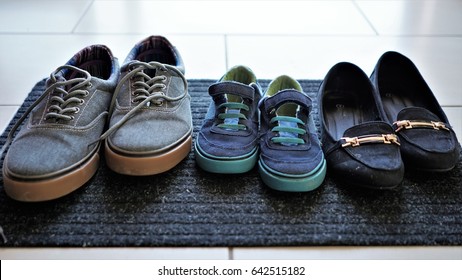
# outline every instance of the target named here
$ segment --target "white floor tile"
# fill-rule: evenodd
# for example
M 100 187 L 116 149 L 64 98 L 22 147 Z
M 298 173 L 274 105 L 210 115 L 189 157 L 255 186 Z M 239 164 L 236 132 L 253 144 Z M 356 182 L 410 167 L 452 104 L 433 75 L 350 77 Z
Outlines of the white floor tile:
M 54 260 L 65 259 L 77 260 L 82 259 L 127 260 L 191 260 L 195 259 L 212 260 L 224 260 L 228 259 L 228 248 L 215 248 L 18 248 L 0 249 L 0 259 L 4 260 L 13 259 L 31 260 L 36 259 Z
M 456 134 L 459 141 L 460 143 L 462 140 L 462 107 L 443 107 L 443 109 L 448 117 L 449 121 L 453 128 Z
M 356 2 L 365 15 L 380 35 L 462 35 L 462 22 L 460 12 L 462 8 L 462 2 L 457 0 L 449 1 L 434 0 L 430 1 L 359 1 Z
M 462 38 L 430 37 L 416 37 L 348 36 L 344 37 L 332 36 L 227 36 L 228 66 L 240 64 L 247 65 L 254 70 L 258 77 L 271 79 L 282 74 L 287 74 L 299 79 L 323 79 L 332 66 L 341 61 L 349 61 L 361 67 L 367 75 L 370 75 L 379 57 L 385 52 L 391 50 L 398 51 L 409 57 L 416 65 L 437 97 L 440 103 L 446 105 L 462 105 L 461 83 L 460 74 L 462 70 Z
M 4 106 L 0 105 L 0 133 L 1 135 L 6 128 L 9 123 L 12 119 L 17 110 L 18 110 L 19 106 Z
M 128 1 L 95 1 L 78 26 L 75 32 L 94 33 L 118 33 L 145 32 L 188 34 L 343 34 L 376 34 L 353 3 L 349 1 Z
M 9 33 L 16 32 L 44 32 L 48 33 L 63 32 L 71 32 L 85 12 L 91 2 L 90 0 L 76 0 L 70 1 L 66 0 L 60 1 L 46 1 L 24 0 L 19 1 L 15 0 L 2 0 L 0 3 L 0 32 L 5 32 Z
M 268 260 L 275 259 L 290 259 L 295 260 L 304 259 L 308 260 L 313 259 L 337 259 L 335 260 L 350 259 L 364 260 L 373 259 L 385 259 L 387 260 L 400 259 L 404 260 L 409 259 L 458 259 L 462 259 L 462 246 L 444 247 L 424 247 L 420 246 L 398 247 L 361 247 L 357 246 L 355 247 L 290 247 L 268 248 L 233 248 L 233 259 L 238 260 L 264 259 Z
M 86 46 L 93 44 L 106 44 L 119 59 L 121 64 L 130 50 L 137 42 L 149 35 L 72 35 L 0 35 L 0 62 L 0 80 L 2 87 L 0 94 L 0 105 L 20 105 L 35 83 L 46 77 L 55 69 L 66 62 L 77 52 Z M 172 43 L 177 46 L 184 59 L 187 78 L 219 78 L 224 72 L 226 68 L 224 36 L 166 36 Z
M 184 60 L 186 71 L 186 78 L 191 79 L 206 78 L 217 79 L 221 77 L 226 70 L 225 43 L 224 36 L 194 36 L 170 35 L 172 36 L 165 35 L 172 43 L 176 45 Z

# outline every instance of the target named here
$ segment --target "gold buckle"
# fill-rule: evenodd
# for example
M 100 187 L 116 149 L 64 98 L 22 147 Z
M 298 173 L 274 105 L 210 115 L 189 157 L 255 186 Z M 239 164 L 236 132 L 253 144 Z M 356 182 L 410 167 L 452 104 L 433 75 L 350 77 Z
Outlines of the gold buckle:
M 445 130 L 449 131 L 449 127 L 448 129 L 443 122 L 437 122 L 433 121 L 429 122 L 423 121 L 417 121 L 404 120 L 400 121 L 397 121 L 393 123 L 397 128 L 394 132 L 398 132 L 404 128 L 405 129 L 411 129 L 415 127 L 423 127 L 432 128 L 436 130 L 444 129 Z
M 437 130 L 442 129 L 449 131 L 449 127 L 448 129 L 443 122 L 436 122 L 432 121 L 431 123 L 433 124 L 433 128 Z
M 408 120 L 405 120 L 401 121 L 397 121 L 393 123 L 393 124 L 397 126 L 397 129 L 395 131 L 397 132 L 404 128 L 406 129 L 410 129 L 413 128 L 411 122 Z
M 347 137 L 343 137 L 340 139 L 346 141 L 344 142 L 346 143 L 342 144 L 342 147 L 352 146 L 355 147 L 360 145 L 360 143 L 358 137 L 352 137 L 354 138 Z
M 342 147 L 346 147 L 350 146 L 355 147 L 359 146 L 363 143 L 376 143 L 393 144 L 400 145 L 398 138 L 395 134 L 383 134 L 381 135 L 370 135 L 355 137 L 344 137 L 340 138 L 346 142 L 342 144 Z

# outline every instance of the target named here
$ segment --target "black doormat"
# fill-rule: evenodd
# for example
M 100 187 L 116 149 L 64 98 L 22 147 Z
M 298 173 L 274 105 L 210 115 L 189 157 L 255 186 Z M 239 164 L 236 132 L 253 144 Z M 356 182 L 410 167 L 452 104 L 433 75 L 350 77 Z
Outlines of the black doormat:
M 256 169 L 241 175 L 215 175 L 202 171 L 196 165 L 192 151 L 188 157 L 172 170 L 164 174 L 139 178 L 120 175 L 108 170 L 103 159 L 97 173 L 88 184 L 66 197 L 46 203 L 19 203 L 8 198 L 3 189 L 3 179 L 0 179 L 0 224 L 8 241 L 1 246 L 240 246 L 344 245 L 462 245 L 462 166 L 461 161 L 453 171 L 443 174 L 417 174 L 407 173 L 403 185 L 394 191 L 374 191 L 350 188 L 338 184 L 328 176 L 321 187 L 311 193 L 284 193 L 271 190 L 263 184 Z M 215 80 L 190 80 L 189 85 L 192 102 L 194 132 L 198 130 L 209 104 L 208 87 Z M 5 142 L 6 134 L 13 124 L 45 87 L 42 80 L 34 88 L 0 139 L 0 147 Z M 300 81 L 305 91 L 313 98 L 321 81 L 305 80 Z M 268 83 L 265 79 L 261 84 L 265 88 Z

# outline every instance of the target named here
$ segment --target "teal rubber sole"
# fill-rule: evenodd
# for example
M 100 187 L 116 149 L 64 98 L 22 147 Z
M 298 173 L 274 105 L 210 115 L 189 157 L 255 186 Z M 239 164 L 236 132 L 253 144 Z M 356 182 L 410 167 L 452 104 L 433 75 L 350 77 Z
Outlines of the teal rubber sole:
M 199 167 L 208 172 L 214 173 L 225 174 L 238 174 L 247 172 L 251 170 L 255 165 L 257 161 L 258 157 L 258 148 L 248 154 L 238 158 L 223 158 L 225 159 L 212 158 L 204 154 L 198 146 L 196 142 L 194 151 L 196 163 L 200 166 Z
M 275 174 L 269 170 L 261 161 L 258 162 L 259 166 L 259 172 L 261 177 L 263 181 L 267 186 L 271 188 L 279 191 L 290 192 L 306 192 L 311 191 L 319 187 L 323 182 L 325 178 L 326 174 L 326 162 L 324 158 L 321 163 L 317 167 L 314 171 L 305 177 L 297 177 L 283 176 Z

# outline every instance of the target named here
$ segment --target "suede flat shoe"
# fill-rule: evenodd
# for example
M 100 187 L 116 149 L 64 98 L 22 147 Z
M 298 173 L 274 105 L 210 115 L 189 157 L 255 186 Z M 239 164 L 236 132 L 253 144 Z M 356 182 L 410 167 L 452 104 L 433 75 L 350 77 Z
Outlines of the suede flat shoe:
M 392 126 L 384 121 L 384 112 L 377 94 L 367 75 L 358 66 L 345 62 L 337 64 L 330 69 L 319 89 L 318 100 L 321 125 L 321 137 L 329 171 L 340 180 L 349 185 L 377 189 L 391 189 L 396 187 L 402 182 L 404 174 L 404 167 L 399 150 L 400 144 Z
M 401 145 L 401 154 L 406 168 L 434 172 L 441 172 L 453 169 L 459 160 L 459 151 L 460 147 L 455 133 L 449 123 L 448 119 L 431 90 L 412 61 L 400 53 L 394 52 L 386 52 L 379 60 L 372 75 L 371 79 L 377 90 L 383 104 L 387 122 L 392 124 L 400 139 Z

